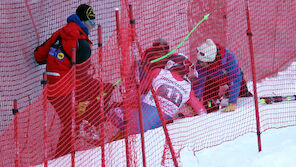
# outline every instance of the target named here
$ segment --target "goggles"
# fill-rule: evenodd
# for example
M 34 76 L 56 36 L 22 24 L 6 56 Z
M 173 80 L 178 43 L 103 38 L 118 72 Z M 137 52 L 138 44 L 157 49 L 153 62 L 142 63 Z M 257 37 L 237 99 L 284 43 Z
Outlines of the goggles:
M 89 22 L 92 26 L 96 24 L 96 22 L 92 20 L 87 20 L 87 22 Z
M 205 53 L 201 52 L 197 49 L 197 54 L 200 54 L 201 56 L 205 56 Z
M 179 63 L 175 63 L 173 66 L 173 67 L 178 66 L 184 66 L 184 67 L 189 69 L 193 67 L 193 65 L 191 61 L 186 58 L 186 59 Z

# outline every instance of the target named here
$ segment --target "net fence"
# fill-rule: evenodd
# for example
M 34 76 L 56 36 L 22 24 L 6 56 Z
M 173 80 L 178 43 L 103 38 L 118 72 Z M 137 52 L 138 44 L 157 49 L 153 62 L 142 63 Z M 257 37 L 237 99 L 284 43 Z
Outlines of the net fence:
M 180 152 L 185 146 L 196 152 L 234 139 L 248 133 L 261 133 L 272 128 L 280 128 L 296 125 L 296 87 L 295 76 L 296 38 L 295 1 L 274 1 L 276 2 L 222 0 L 212 1 L 145 0 L 71 1 L 44 0 L 8 1 L 0 1 L 1 23 L 0 105 L 0 153 L 1 157 L 0 166 L 97 166 L 180 166 Z M 80 3 L 86 3 L 92 6 L 96 15 L 96 22 L 101 25 L 90 32 L 89 38 L 92 42 L 92 56 L 85 63 L 73 65 L 66 75 L 54 84 L 40 84 L 46 65 L 39 65 L 35 62 L 33 54 L 34 49 L 48 39 L 56 31 L 67 24 L 66 18 L 74 13 Z M 17 99 L 18 113 L 12 115 L 13 99 Z M 235 104 L 235 112 L 220 112 L 229 108 L 229 104 Z M 214 60 L 210 60 L 213 54 Z

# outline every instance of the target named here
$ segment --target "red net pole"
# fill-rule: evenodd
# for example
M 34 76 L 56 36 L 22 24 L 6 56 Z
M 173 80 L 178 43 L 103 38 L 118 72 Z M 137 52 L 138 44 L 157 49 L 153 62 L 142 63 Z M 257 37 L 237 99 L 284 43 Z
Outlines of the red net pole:
M 47 79 L 47 75 L 45 71 L 43 74 L 43 81 L 42 79 L 41 83 L 43 87 L 44 90 L 48 81 Z
M 141 100 L 140 96 L 140 92 L 138 88 L 139 88 L 139 84 L 137 82 L 137 88 L 138 98 L 139 118 L 140 125 L 141 141 L 142 152 L 143 162 L 143 166 L 146 167 L 146 161 L 145 146 L 144 130 L 143 125 L 143 117 L 141 105 L 140 98 Z
M 143 117 L 141 105 L 141 100 L 140 96 L 141 96 L 139 89 L 139 83 L 137 83 L 137 90 L 138 102 L 139 116 L 140 128 L 141 140 L 142 154 L 143 162 L 143 166 L 146 167 L 146 163 L 145 146 L 144 130 L 143 125 Z M 129 4 L 129 15 L 130 19 L 131 33 L 131 38 L 132 42 L 135 42 L 135 21 L 133 17 L 133 13 L 132 6 L 133 5 Z M 136 58 L 135 60 L 134 58 L 134 67 L 137 67 Z M 136 68 L 136 69 L 137 70 L 139 68 Z M 135 75 L 134 77 L 136 77 Z M 135 79 L 136 81 L 136 78 Z
M 71 134 L 71 157 L 72 167 L 75 167 L 75 96 L 76 80 L 76 49 L 74 48 L 72 48 L 72 56 L 73 72 L 73 82 L 72 99 L 72 108 L 71 119 L 72 123 Z
M 102 29 L 101 25 L 98 25 L 98 44 L 99 52 L 103 52 L 99 49 L 102 47 Z M 100 57 L 100 54 L 99 55 Z
M 47 125 L 47 89 L 45 89 L 47 82 L 47 74 L 45 73 L 43 73 L 43 81 L 42 79 L 41 83 L 43 86 L 44 91 L 43 94 L 43 103 L 44 119 L 44 144 L 43 142 L 44 146 L 44 167 L 47 167 L 48 166 L 48 162 L 47 147 L 47 134 L 48 136 L 47 128 L 48 130 Z
M 172 157 L 174 164 L 175 167 L 179 166 L 178 165 L 177 160 L 175 156 L 175 152 L 173 148 L 171 140 L 169 136 L 168 129 L 167 129 L 165 120 L 163 116 L 161 108 L 159 104 L 159 101 L 157 97 L 156 93 L 153 88 L 151 83 L 151 85 L 150 85 L 154 100 L 155 100 L 155 103 L 157 108 L 158 114 L 160 118 L 162 125 L 165 135 L 166 139 L 166 143 L 168 144 Z
M 18 124 L 17 119 L 18 121 L 18 116 L 17 112 L 18 113 L 17 101 L 18 100 L 14 99 L 13 104 L 13 114 L 15 115 L 14 118 L 14 137 L 15 141 L 16 153 L 15 151 L 16 155 L 15 162 L 15 167 L 18 167 L 19 165 L 19 149 L 18 134 Z
M 127 113 L 126 98 L 127 98 L 125 94 L 124 97 L 125 95 L 123 102 L 123 106 L 124 112 L 123 110 L 124 114 L 123 112 L 124 132 L 125 143 L 126 151 L 126 161 L 127 167 L 128 167 L 132 166 L 130 165 L 130 161 L 129 161 L 131 156 L 130 155 L 130 146 L 128 140 L 129 132 L 129 128 L 128 130 L 129 126 L 127 125 L 129 125 L 127 120 L 128 116 L 127 118 Z
M 127 69 L 127 61 L 126 59 L 128 55 L 129 57 L 128 50 L 128 45 L 125 44 L 129 42 L 128 39 L 124 39 L 127 41 L 121 42 L 121 35 L 125 36 L 127 34 L 120 34 L 119 14 L 119 10 L 117 7 L 115 10 L 116 22 L 117 36 L 118 44 L 121 49 L 122 58 L 121 63 L 121 74 L 123 85 L 123 89 L 125 90 L 123 93 L 123 120 L 125 144 L 126 150 L 125 148 L 126 154 L 126 163 L 127 167 L 131 166 L 130 165 L 130 159 L 131 155 L 130 150 L 130 145 L 128 141 L 129 131 L 128 120 L 127 122 L 128 115 L 127 110 L 128 108 L 127 103 L 127 98 L 128 96 L 126 91 L 127 87 L 127 82 L 126 80 L 127 76 L 126 74 L 128 70 Z M 124 32 L 122 33 L 126 33 L 128 32 Z
M 119 10 L 117 7 L 115 10 L 116 23 L 116 27 L 118 39 L 119 41 L 119 32 L 120 28 L 119 25 L 120 27 L 119 22 Z
M 102 69 L 103 71 L 102 62 L 102 29 L 101 25 L 98 25 L 98 48 L 99 64 L 99 75 L 101 76 L 100 79 L 100 83 L 99 87 L 100 91 L 99 95 L 100 99 L 100 110 L 99 114 L 103 117 L 102 118 L 100 122 L 100 131 L 101 129 L 100 137 L 101 141 L 100 139 L 101 150 L 102 154 L 101 155 L 102 167 L 105 167 L 105 145 L 104 140 L 105 136 L 104 127 L 104 121 L 105 117 L 104 110 L 104 92 L 103 83 L 101 77 L 102 79 Z
M 134 41 L 135 33 L 135 21 L 133 17 L 133 9 L 131 4 L 129 4 L 129 15 L 130 19 L 131 33 L 131 40 Z
M 248 37 L 249 41 L 249 45 L 250 53 L 252 68 L 252 77 L 253 81 L 254 97 L 255 106 L 256 116 L 256 121 L 258 141 L 258 147 L 259 153 L 261 150 L 261 140 L 260 123 L 259 115 L 258 98 L 257 90 L 256 73 L 255 65 L 254 54 L 253 46 L 252 35 L 250 23 L 250 18 L 249 14 L 248 1 L 246 0 L 245 3 L 246 8 L 247 24 L 248 27 L 247 32 Z

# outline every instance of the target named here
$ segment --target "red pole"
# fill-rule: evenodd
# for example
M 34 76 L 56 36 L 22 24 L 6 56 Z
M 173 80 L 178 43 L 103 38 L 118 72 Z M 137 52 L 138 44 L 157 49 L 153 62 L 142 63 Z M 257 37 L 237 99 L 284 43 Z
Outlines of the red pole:
M 129 122 L 127 120 L 127 108 L 125 100 L 126 102 L 126 95 L 124 95 L 123 110 L 124 108 L 123 114 L 124 126 L 123 124 L 124 128 L 124 136 L 125 140 L 126 152 L 126 159 L 127 167 L 130 167 L 130 156 L 129 145 L 128 141 L 129 131 Z
M 140 127 L 141 139 L 142 154 L 143 160 L 143 167 L 146 167 L 146 162 L 145 147 L 144 129 L 143 126 L 143 117 L 141 105 L 141 101 L 139 88 L 139 84 L 137 82 L 137 92 L 138 96 L 139 116 Z
M 258 100 L 257 88 L 256 75 L 256 71 L 255 64 L 254 53 L 253 46 L 252 35 L 253 35 L 251 31 L 250 20 L 249 12 L 248 3 L 249 2 L 245 1 L 246 9 L 247 22 L 248 30 L 247 28 L 247 33 L 249 40 L 249 44 L 250 54 L 252 66 L 252 77 L 253 81 L 254 97 L 255 106 L 256 114 L 257 133 L 258 139 L 258 147 L 259 153 L 261 150 L 261 140 L 260 123 L 259 113 Z
M 135 19 L 133 17 L 133 9 L 131 4 L 129 4 L 129 14 L 130 18 L 131 32 L 131 37 L 133 42 L 135 42 L 136 33 L 135 32 Z M 139 44 L 139 42 L 136 42 L 137 46 L 141 56 L 142 56 L 142 50 Z
M 98 26 L 98 48 L 100 49 L 102 46 L 102 28 L 100 24 Z
M 119 10 L 117 7 L 115 10 L 116 22 L 116 26 L 118 41 L 120 37 L 119 36 L 120 27 L 119 22 Z
M 126 89 L 126 71 L 124 70 L 126 66 L 124 65 L 128 64 L 125 59 L 125 56 L 129 54 L 125 53 L 128 52 L 128 48 L 123 46 L 122 45 L 120 35 L 121 35 L 120 33 L 119 14 L 119 10 L 117 7 L 115 10 L 116 21 L 117 37 L 119 47 L 121 47 L 122 54 L 121 52 L 122 57 L 121 69 L 121 73 L 123 84 L 125 88 L 123 89 Z M 128 128 L 129 128 L 127 120 L 127 111 L 128 107 L 126 105 L 126 99 L 127 97 L 126 90 L 123 94 L 123 109 L 124 129 L 124 134 L 126 150 L 126 159 L 127 167 L 131 166 L 130 165 L 130 155 L 128 138 L 129 132 Z M 125 41 L 128 42 L 130 41 Z M 123 35 L 125 35 L 124 33 Z M 123 44 L 125 44 L 124 42 Z
M 14 116 L 15 114 L 14 121 L 14 137 L 16 149 L 15 167 L 18 167 L 19 165 L 19 150 L 18 135 L 18 125 L 17 118 L 18 120 L 18 116 L 17 112 L 18 113 L 17 101 L 15 98 L 13 101 L 13 111 L 12 109 Z
M 100 80 L 99 88 L 100 90 L 99 96 L 100 98 L 100 114 L 102 119 L 100 122 L 100 131 L 101 129 L 100 138 L 101 139 L 100 141 L 102 156 L 101 158 L 102 162 L 102 167 L 105 167 L 105 150 L 104 143 L 105 145 L 104 138 L 105 138 L 104 131 L 104 120 L 105 116 L 104 111 L 104 98 L 103 96 L 104 90 L 102 78 L 102 73 L 103 69 L 102 62 L 102 32 L 101 25 L 98 25 L 98 43 L 99 53 L 98 51 L 99 57 L 99 74 L 101 79 Z
M 131 4 L 129 4 L 129 14 L 130 18 L 131 32 L 131 36 L 133 42 L 134 40 L 135 34 L 134 30 L 135 32 L 135 21 L 133 17 L 133 9 Z
M 137 82 L 137 93 L 139 114 L 140 129 L 141 139 L 142 154 L 143 160 L 143 166 L 146 167 L 146 163 L 145 146 L 144 130 L 143 125 L 143 117 L 141 105 L 141 101 L 139 88 L 139 84 Z M 135 37 L 135 20 L 133 18 L 133 13 L 132 6 L 133 5 L 129 4 L 129 13 L 131 29 L 131 38 L 134 43 Z M 134 67 L 137 67 L 136 60 L 134 60 Z M 136 71 L 139 68 L 135 68 Z M 136 78 L 135 79 L 136 81 Z
M 45 87 L 47 83 L 47 74 L 45 73 L 43 73 L 43 81 L 42 79 L 41 84 L 43 84 L 43 90 L 44 88 L 43 97 L 43 103 L 44 119 L 44 167 L 47 167 L 48 166 L 48 162 L 47 147 L 47 134 L 48 136 L 47 131 L 47 89 L 45 89 Z
M 72 108 L 71 119 L 72 123 L 71 130 L 71 157 L 72 167 L 75 167 L 75 113 L 75 97 L 76 81 L 76 49 L 74 48 L 72 48 L 72 56 L 73 72 L 73 82 L 72 99 Z
M 43 76 L 43 80 L 41 82 L 42 86 L 43 84 L 43 88 L 44 90 L 47 83 L 48 83 L 46 71 L 45 73 L 44 71 Z
M 171 140 L 169 136 L 168 129 L 167 129 L 165 120 L 162 113 L 161 107 L 160 107 L 158 99 L 156 93 L 153 88 L 152 85 L 150 85 L 154 100 L 155 100 L 155 102 L 157 109 L 162 125 L 165 135 L 167 144 L 168 144 L 171 154 L 173 159 L 174 165 L 176 167 L 178 166 L 177 159 L 176 159 L 174 150 L 172 144 Z

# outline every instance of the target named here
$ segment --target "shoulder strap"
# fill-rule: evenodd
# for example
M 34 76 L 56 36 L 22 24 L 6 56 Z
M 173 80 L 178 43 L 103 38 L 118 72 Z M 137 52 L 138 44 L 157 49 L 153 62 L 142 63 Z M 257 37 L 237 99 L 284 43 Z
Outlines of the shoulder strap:
M 73 64 L 72 63 L 72 58 L 67 54 L 63 48 L 62 41 L 62 39 L 60 35 L 59 34 L 55 42 L 57 45 L 61 50 L 64 54 L 66 58 L 70 61 L 72 67 Z

